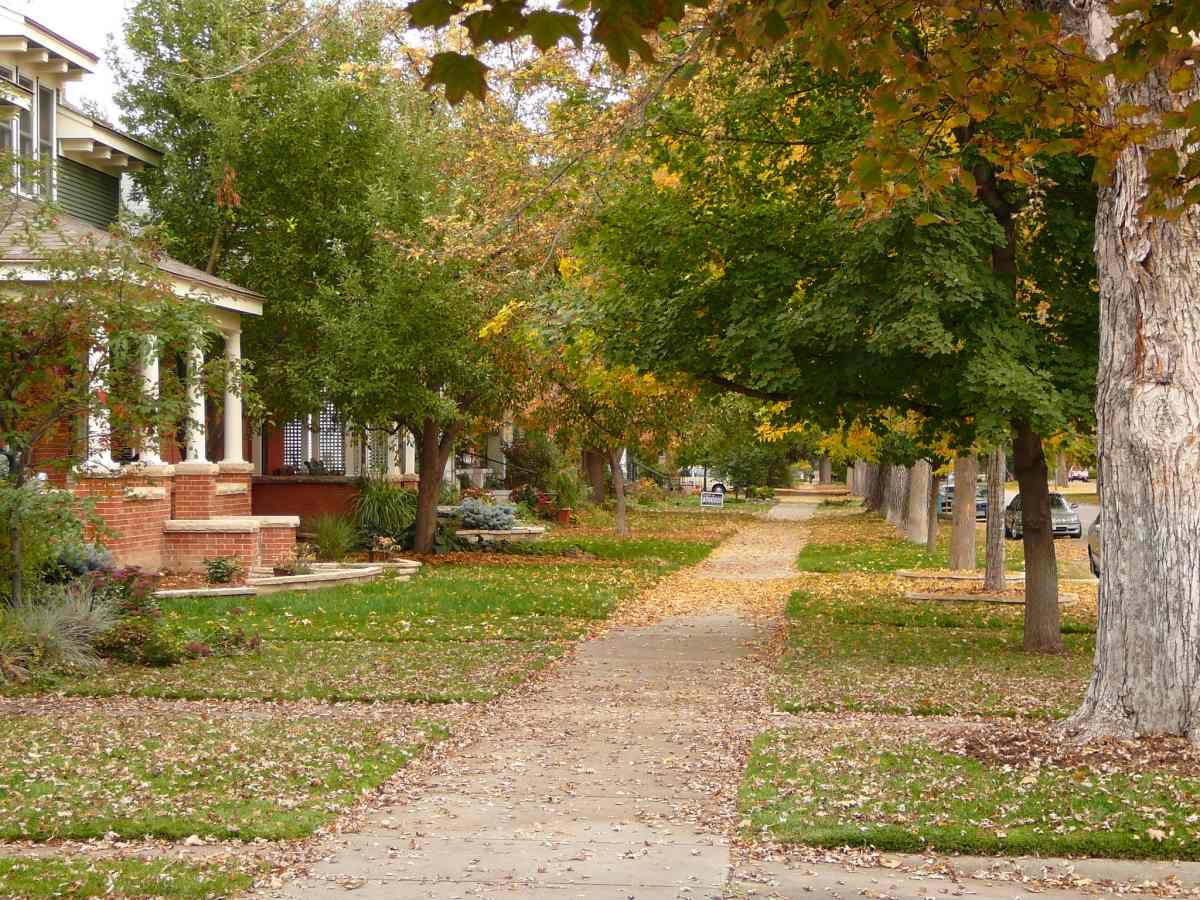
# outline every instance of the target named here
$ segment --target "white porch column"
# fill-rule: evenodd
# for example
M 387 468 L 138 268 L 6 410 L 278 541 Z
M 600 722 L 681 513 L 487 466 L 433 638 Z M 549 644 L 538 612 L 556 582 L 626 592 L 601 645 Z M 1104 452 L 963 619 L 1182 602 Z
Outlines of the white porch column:
M 311 414 L 307 418 L 307 453 L 306 451 L 304 462 L 313 461 L 320 461 L 320 412 Z
M 160 386 L 160 377 L 157 337 L 151 336 L 147 339 L 141 369 L 144 394 L 153 401 L 158 401 Z M 142 444 L 139 456 L 144 465 L 161 465 L 163 462 L 160 455 L 160 445 L 157 429 L 148 425 L 143 431 Z
M 416 444 L 415 439 L 411 432 L 405 431 L 402 438 L 402 471 L 406 474 L 416 474 Z
M 265 463 L 263 456 L 262 423 L 260 422 L 254 425 L 252 429 L 251 452 L 251 459 L 254 474 L 265 474 L 264 469 Z
M 243 411 L 240 384 L 227 373 L 224 397 L 224 463 L 243 463 Z M 230 370 L 236 369 L 241 364 L 241 336 L 239 331 L 227 333 L 225 337 L 225 359 Z
M 362 443 L 357 432 L 348 427 L 343 430 L 345 451 L 344 456 L 344 474 L 349 477 L 354 477 L 361 474 Z
M 202 345 L 198 339 L 190 351 L 188 363 L 188 390 L 190 401 L 190 425 L 187 436 L 187 463 L 200 463 L 207 462 L 205 443 L 206 423 L 205 394 L 203 379 L 204 353 Z
M 102 402 L 98 402 L 95 409 L 90 411 L 86 423 L 86 458 L 81 467 L 84 471 L 96 474 L 115 471 L 118 466 L 111 453 L 111 420 L 109 411 L 106 406 L 107 396 Z M 107 351 L 107 335 L 101 330 L 96 337 L 96 342 L 89 351 L 88 360 L 88 370 L 91 381 L 90 387 L 93 394 L 103 396 L 108 388 L 105 379 L 94 374 L 104 366 L 104 357 Z
M 400 453 L 405 439 L 389 432 L 386 437 L 386 461 L 385 476 L 389 479 L 396 479 L 402 474 L 403 470 L 401 466 Z

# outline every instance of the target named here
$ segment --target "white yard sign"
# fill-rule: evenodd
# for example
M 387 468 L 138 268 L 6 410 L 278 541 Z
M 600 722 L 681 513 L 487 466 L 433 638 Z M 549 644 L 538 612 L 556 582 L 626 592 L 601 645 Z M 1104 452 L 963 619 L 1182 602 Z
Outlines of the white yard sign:
M 723 508 L 724 500 L 724 492 L 709 492 L 705 491 L 700 493 L 700 506 L 702 509 L 707 508 Z

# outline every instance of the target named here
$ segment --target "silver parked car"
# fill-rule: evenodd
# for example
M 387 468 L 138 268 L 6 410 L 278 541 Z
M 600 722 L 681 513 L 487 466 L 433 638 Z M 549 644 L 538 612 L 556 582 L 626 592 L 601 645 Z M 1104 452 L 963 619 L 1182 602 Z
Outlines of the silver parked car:
M 1057 537 L 1063 536 L 1077 538 L 1082 536 L 1081 521 L 1076 510 L 1078 505 L 1068 503 L 1061 493 L 1050 493 L 1050 507 L 1053 535 Z M 1018 494 L 1010 503 L 1005 513 L 1005 533 L 1007 537 L 1015 539 L 1023 536 L 1022 517 L 1022 496 Z
M 1090 526 L 1088 536 L 1088 551 L 1089 565 L 1092 572 L 1098 579 L 1100 577 L 1101 555 L 1101 536 L 1100 532 L 1101 522 L 1101 517 L 1097 516 Z

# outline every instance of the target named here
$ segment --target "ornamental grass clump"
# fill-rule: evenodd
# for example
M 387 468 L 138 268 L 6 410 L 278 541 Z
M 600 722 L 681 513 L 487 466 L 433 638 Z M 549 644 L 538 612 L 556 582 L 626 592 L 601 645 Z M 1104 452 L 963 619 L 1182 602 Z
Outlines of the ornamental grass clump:
M 327 514 L 315 517 L 311 523 L 312 543 L 320 560 L 337 562 L 345 558 L 358 542 L 358 533 L 352 520 L 339 516 Z
M 354 503 L 354 521 L 361 543 L 367 546 L 374 546 L 378 538 L 383 537 L 399 542 L 416 519 L 416 493 L 383 479 L 370 478 L 362 481 L 359 487 L 359 493 Z

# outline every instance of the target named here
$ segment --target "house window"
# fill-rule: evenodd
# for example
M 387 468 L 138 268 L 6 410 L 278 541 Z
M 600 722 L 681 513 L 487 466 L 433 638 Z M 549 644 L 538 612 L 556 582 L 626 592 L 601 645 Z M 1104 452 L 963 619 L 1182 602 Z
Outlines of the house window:
M 44 165 L 42 186 L 48 197 L 53 198 L 54 192 L 54 173 L 52 163 L 54 159 L 55 113 L 56 91 L 51 88 L 40 86 L 37 95 L 38 143 L 38 157 Z
M 34 131 L 34 110 L 21 110 L 17 125 L 18 130 L 17 155 L 23 159 L 35 159 Z M 32 194 L 34 185 L 26 166 L 22 166 L 20 175 L 19 188 L 22 193 Z
M 389 461 L 389 435 L 384 432 L 375 431 L 369 433 L 367 448 L 367 462 L 369 470 L 372 474 L 382 475 L 387 472 Z

